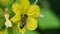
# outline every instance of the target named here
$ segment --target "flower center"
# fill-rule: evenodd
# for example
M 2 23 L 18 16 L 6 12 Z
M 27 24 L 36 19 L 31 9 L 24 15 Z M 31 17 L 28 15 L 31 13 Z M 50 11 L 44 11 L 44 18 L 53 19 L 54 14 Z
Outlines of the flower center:
M 20 27 L 21 29 L 25 26 L 26 22 L 26 21 L 28 17 L 25 13 L 23 16 L 21 14 L 21 22 Z

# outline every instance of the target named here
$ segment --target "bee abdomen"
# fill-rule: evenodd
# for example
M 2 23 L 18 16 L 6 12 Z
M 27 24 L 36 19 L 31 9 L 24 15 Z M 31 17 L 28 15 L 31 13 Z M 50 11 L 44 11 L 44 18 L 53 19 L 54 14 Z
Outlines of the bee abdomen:
M 24 26 L 25 24 L 23 21 L 20 26 L 21 30 Z

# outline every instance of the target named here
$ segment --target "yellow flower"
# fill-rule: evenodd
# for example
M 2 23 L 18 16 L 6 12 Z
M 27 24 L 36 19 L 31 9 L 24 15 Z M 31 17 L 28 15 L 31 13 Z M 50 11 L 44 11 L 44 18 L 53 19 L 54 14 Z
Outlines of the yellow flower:
M 14 23 L 19 23 L 17 24 L 18 28 L 21 33 L 24 34 L 25 30 L 28 29 L 28 30 L 35 30 L 37 28 L 37 20 L 35 19 L 35 17 L 38 17 L 40 13 L 40 9 L 39 9 L 39 6 L 36 4 L 36 2 L 34 4 L 30 4 L 29 0 L 20 0 L 20 3 L 15 3 L 12 6 L 13 11 L 16 14 L 15 16 L 11 18 L 11 21 L 13 21 Z M 25 23 L 25 24 L 23 28 L 20 28 L 22 24 L 23 25 Z M 23 21 L 26 18 L 26 20 L 25 21 Z M 23 22 L 25 22 L 23 23 Z M 23 23 L 23 24 L 22 23 Z

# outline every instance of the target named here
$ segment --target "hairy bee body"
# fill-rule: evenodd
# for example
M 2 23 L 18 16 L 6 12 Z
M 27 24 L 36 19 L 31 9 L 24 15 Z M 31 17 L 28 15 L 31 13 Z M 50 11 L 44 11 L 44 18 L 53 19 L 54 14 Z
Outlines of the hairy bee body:
M 20 27 L 21 29 L 25 26 L 26 22 L 26 21 L 28 17 L 28 16 L 24 14 L 23 19 L 22 17 Z

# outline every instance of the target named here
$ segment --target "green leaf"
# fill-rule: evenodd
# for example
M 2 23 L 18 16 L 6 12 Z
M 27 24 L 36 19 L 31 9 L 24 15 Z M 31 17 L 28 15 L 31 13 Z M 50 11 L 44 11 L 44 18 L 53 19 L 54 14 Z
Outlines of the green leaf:
M 15 2 L 20 2 L 20 0 L 15 0 Z
M 5 29 L 6 27 L 4 23 L 3 25 L 0 26 L 0 31 L 6 30 Z
M 0 13 L 0 31 L 2 31 L 6 28 L 5 23 L 5 19 L 1 11 Z
M 17 26 L 17 24 L 13 23 L 13 34 L 18 34 L 19 30 Z
M 6 5 L 10 8 L 14 2 L 14 0 L 7 0 L 7 1 Z
M 4 6 L 3 3 L 0 2 L 0 9 L 1 7 L 4 11 L 5 8 L 5 4 Z
M 7 6 L 8 8 L 11 7 L 15 0 L 1 0 L 0 2 L 3 6 L 4 7 L 5 5 L 5 9 Z
M 24 34 L 41 34 L 36 31 L 31 31 L 27 30 Z
M 14 28 L 10 27 L 6 29 L 8 29 L 8 34 L 13 34 L 13 29 Z
M 0 7 L 0 15 L 3 15 L 3 11 Z
M 12 9 L 12 7 L 10 7 L 9 10 L 10 14 L 10 18 L 12 18 L 15 14 Z
M 12 23 L 13 27 L 9 27 L 8 30 L 8 34 L 18 34 L 19 31 L 15 23 Z
M 41 13 L 42 13 L 44 17 L 39 19 L 38 17 L 38 27 L 42 29 L 50 29 L 55 28 L 59 28 L 58 18 L 57 20 L 57 18 L 51 10 L 49 10 L 41 9 Z

